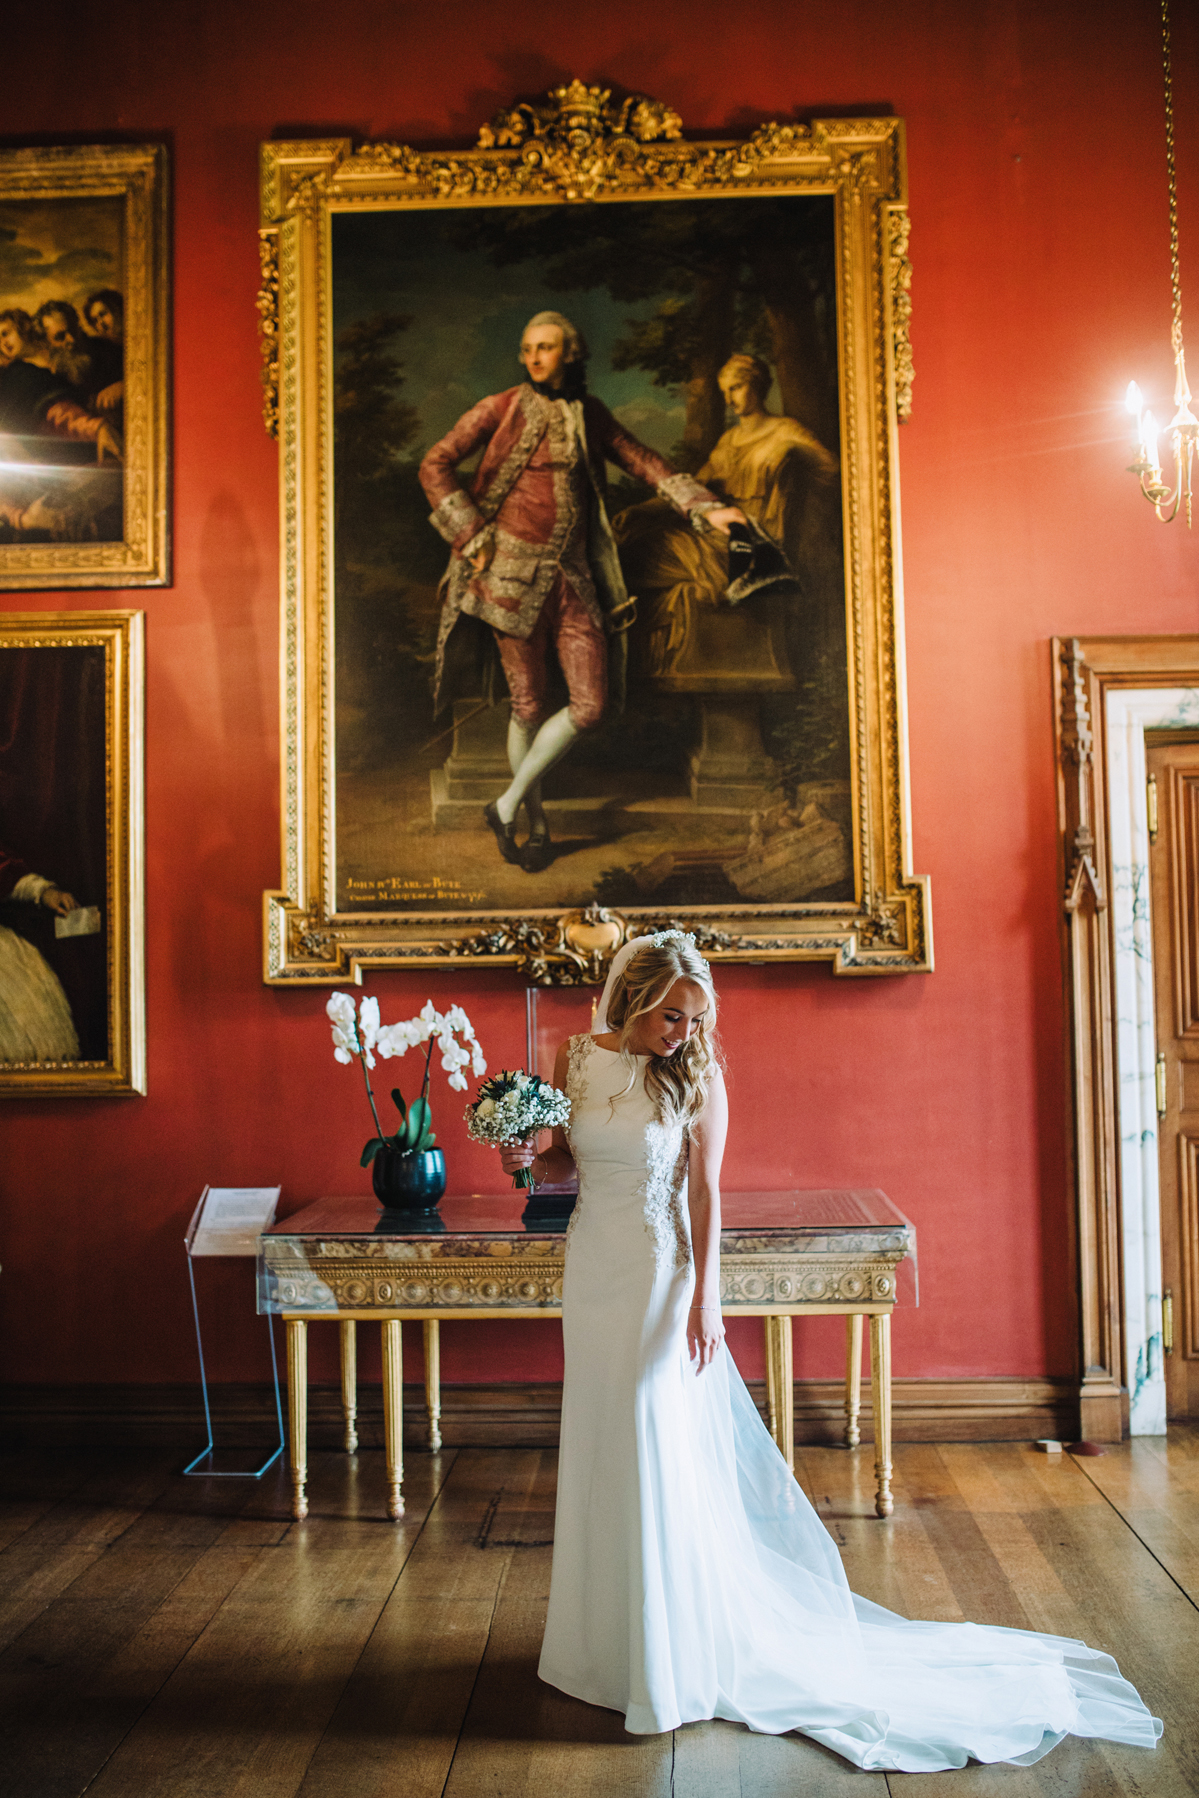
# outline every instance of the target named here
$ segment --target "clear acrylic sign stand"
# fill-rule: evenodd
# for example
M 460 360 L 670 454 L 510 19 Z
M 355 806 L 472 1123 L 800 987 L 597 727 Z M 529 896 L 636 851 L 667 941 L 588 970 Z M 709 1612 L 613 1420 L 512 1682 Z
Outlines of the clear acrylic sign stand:
M 282 1188 L 245 1189 L 205 1188 L 184 1236 L 196 1335 L 207 1440 L 205 1448 L 182 1470 L 185 1476 L 260 1479 L 284 1452 L 285 1440 L 273 1316 L 268 1319 L 279 1441 L 270 1456 L 257 1467 L 221 1468 L 214 1465 L 218 1452 L 214 1442 L 194 1269 L 196 1258 L 257 1256 L 259 1234 L 273 1222 Z

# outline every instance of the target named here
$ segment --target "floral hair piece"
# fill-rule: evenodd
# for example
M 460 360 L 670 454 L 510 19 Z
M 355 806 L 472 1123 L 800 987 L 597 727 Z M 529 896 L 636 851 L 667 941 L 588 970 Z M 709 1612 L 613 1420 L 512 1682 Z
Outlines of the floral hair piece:
M 643 942 L 639 947 L 650 946 L 658 948 L 671 941 L 677 941 L 689 944 L 692 948 L 696 948 L 696 940 L 694 934 L 674 928 L 655 933 Z

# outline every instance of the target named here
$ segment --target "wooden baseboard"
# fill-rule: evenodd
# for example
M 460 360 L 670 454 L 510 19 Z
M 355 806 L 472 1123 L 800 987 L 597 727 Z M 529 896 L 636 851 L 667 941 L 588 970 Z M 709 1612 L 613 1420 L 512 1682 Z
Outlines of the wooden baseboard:
M 188 1384 L 27 1384 L 0 1386 L 0 1445 L 201 1447 L 204 1439 L 199 1386 Z M 1034 1379 L 896 1380 L 893 1386 L 893 1431 L 895 1441 L 1073 1440 L 1079 1433 L 1078 1382 L 1047 1377 Z M 446 1446 L 553 1446 L 558 1441 L 560 1386 L 550 1383 L 446 1385 L 442 1391 L 441 1430 Z M 264 1383 L 210 1387 L 215 1439 L 226 1446 L 257 1446 L 277 1439 L 272 1388 Z M 795 1386 L 795 1442 L 834 1445 L 843 1439 L 843 1389 L 837 1380 L 806 1380 Z M 312 1385 L 309 1400 L 309 1438 L 312 1448 L 339 1448 L 343 1437 L 339 1386 Z M 364 1384 L 359 1393 L 358 1433 L 363 1448 L 383 1445 L 381 1387 Z M 405 1387 L 404 1413 L 406 1443 L 418 1451 L 425 1439 L 424 1386 Z M 869 1381 L 863 1381 L 861 1438 L 872 1440 Z M 751 1396 L 765 1415 L 765 1382 L 750 1382 Z

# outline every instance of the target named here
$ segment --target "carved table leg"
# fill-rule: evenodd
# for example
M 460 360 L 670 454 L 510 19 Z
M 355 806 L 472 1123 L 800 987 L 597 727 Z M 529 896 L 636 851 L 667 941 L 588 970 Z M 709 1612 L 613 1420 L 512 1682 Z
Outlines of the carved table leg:
M 778 1429 L 778 1420 L 779 1410 L 775 1376 L 776 1372 L 772 1349 L 773 1338 L 772 1331 L 773 1319 L 767 1316 L 763 1318 L 764 1336 L 764 1350 L 768 1420 L 769 1433 L 777 1446 L 779 1438 Z
M 439 1319 L 429 1319 L 424 1322 L 425 1385 L 428 1419 L 428 1447 L 435 1452 L 443 1446 L 440 1428 L 440 1358 Z
M 306 1491 L 307 1465 L 307 1320 L 292 1318 L 286 1321 L 289 1422 L 289 1461 L 293 1492 L 292 1516 L 302 1521 L 308 1514 Z
M 789 1466 L 793 1468 L 794 1456 L 794 1412 L 792 1334 L 792 1321 L 789 1315 L 765 1318 L 765 1335 L 767 1387 L 771 1434 Z
M 894 1505 L 891 1489 L 892 1466 L 891 1451 L 891 1363 L 890 1314 L 871 1316 L 871 1355 L 872 1389 L 875 1442 L 876 1498 L 876 1514 L 881 1518 L 891 1516 Z
M 863 1322 L 862 1314 L 854 1313 L 846 1317 L 846 1330 L 845 1443 L 847 1448 L 857 1447 L 860 1442 L 859 1424 Z
M 353 1454 L 358 1446 L 356 1423 L 357 1402 L 356 1391 L 357 1360 L 356 1355 L 356 1321 L 352 1319 L 343 1319 L 340 1324 L 341 1356 L 341 1380 L 344 1421 L 344 1448 L 346 1453 Z
M 403 1383 L 401 1322 L 393 1318 L 382 1322 L 383 1391 L 386 1471 L 388 1490 L 388 1517 L 396 1521 L 404 1515 L 402 1489 L 403 1467 L 402 1418 Z

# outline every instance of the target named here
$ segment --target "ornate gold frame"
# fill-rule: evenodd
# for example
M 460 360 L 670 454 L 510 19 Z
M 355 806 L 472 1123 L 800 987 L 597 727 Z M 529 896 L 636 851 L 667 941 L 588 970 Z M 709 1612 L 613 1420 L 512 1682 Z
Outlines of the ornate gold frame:
M 125 300 L 125 536 L 122 543 L 0 544 L 0 589 L 81 588 L 160 586 L 169 583 L 169 343 L 167 150 L 162 144 L 0 149 L 0 197 L 7 202 L 116 194 L 124 199 Z
M 146 1093 L 146 1050 L 144 968 L 144 613 L 137 611 L 0 613 L 0 657 L 10 648 L 102 646 L 105 656 L 105 725 L 109 1058 L 105 1061 L 50 1063 L 0 1063 L 0 1095 L 126 1097 Z
M 329 139 L 264 144 L 261 153 L 261 318 L 265 423 L 279 437 L 282 552 L 282 886 L 264 896 L 264 979 L 273 984 L 359 982 L 369 967 L 487 964 L 512 967 L 536 984 L 576 984 L 603 979 L 606 960 L 626 937 L 675 922 L 687 925 L 713 960 L 828 960 L 839 975 L 928 971 L 933 966 L 929 885 L 910 865 L 897 475 L 896 423 L 911 407 L 910 282 L 903 123 L 893 118 L 770 123 L 744 141 L 684 142 L 678 116 L 639 95 L 620 102 L 577 81 L 536 105 L 520 104 L 482 128 L 477 150 L 426 154 L 404 145 Z M 659 910 L 498 913 L 345 915 L 335 912 L 333 881 L 332 624 L 329 219 L 332 210 L 682 198 L 766 193 L 835 195 L 855 841 L 855 902 L 693 908 L 668 918 Z

